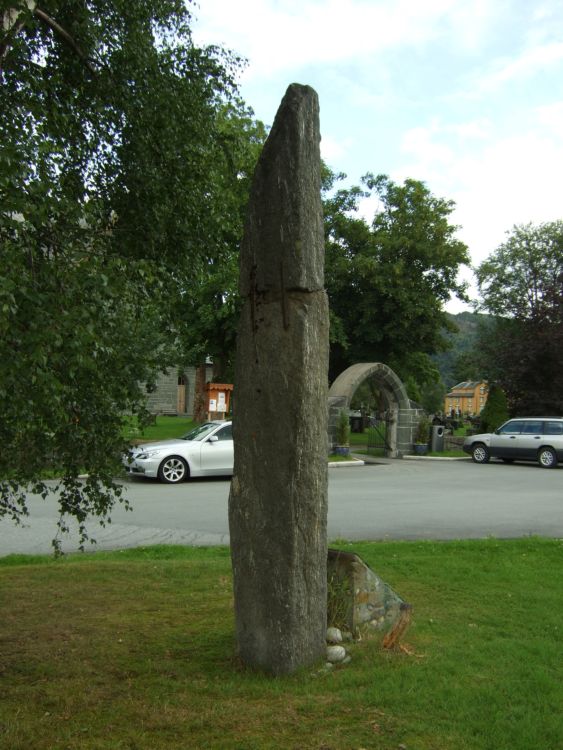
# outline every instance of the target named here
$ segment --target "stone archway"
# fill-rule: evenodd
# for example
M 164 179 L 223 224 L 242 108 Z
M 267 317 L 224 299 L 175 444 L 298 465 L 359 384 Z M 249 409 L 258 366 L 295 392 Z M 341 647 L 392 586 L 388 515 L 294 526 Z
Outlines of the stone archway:
M 328 396 L 329 418 L 329 443 L 332 448 L 336 443 L 336 426 L 339 413 L 342 409 L 348 410 L 354 394 L 360 385 L 370 378 L 374 379 L 381 391 L 386 410 L 387 443 L 386 456 L 396 458 L 412 452 L 413 435 L 422 411 L 412 405 L 404 385 L 392 369 L 382 363 L 359 363 L 350 367 L 338 376 L 330 388 Z

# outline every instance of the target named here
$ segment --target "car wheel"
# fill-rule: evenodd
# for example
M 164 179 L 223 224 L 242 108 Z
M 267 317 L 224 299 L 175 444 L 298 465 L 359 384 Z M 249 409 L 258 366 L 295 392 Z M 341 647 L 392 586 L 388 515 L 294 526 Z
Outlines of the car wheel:
M 544 468 L 554 468 L 557 464 L 557 457 L 555 452 L 552 448 L 548 447 L 543 447 L 538 453 L 538 461 L 540 465 Z
M 490 454 L 486 446 L 482 443 L 478 443 L 472 447 L 472 458 L 475 463 L 483 464 L 488 462 L 490 458 Z
M 178 483 L 183 481 L 189 477 L 189 468 L 185 460 L 179 456 L 170 456 L 163 461 L 160 466 L 158 472 L 158 476 L 161 481 L 167 483 Z

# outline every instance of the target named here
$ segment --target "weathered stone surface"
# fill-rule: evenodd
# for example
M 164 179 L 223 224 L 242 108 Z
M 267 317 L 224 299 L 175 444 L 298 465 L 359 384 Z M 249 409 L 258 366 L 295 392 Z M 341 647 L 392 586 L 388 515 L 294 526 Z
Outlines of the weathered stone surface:
M 339 628 L 333 627 L 328 627 L 326 637 L 327 643 L 338 644 L 342 642 L 343 640 L 342 634 Z
M 327 646 L 327 661 L 333 664 L 342 662 L 346 659 L 347 653 L 344 647 L 337 645 Z
M 318 105 L 314 90 L 293 84 L 284 98 L 255 173 L 241 262 L 241 289 L 246 298 L 240 320 L 237 344 L 234 415 L 235 465 L 229 504 L 229 517 L 235 596 L 236 627 L 240 655 L 246 664 L 278 675 L 325 658 L 326 610 L 326 521 L 327 509 L 326 412 L 328 357 L 328 303 L 323 287 L 323 236 L 320 197 L 320 171 Z
M 411 607 L 400 598 L 389 585 L 385 582 L 356 554 L 332 549 L 328 549 L 328 568 L 329 598 L 335 600 L 329 606 L 329 610 L 337 618 L 337 622 L 328 622 L 329 626 L 343 627 L 349 629 L 355 637 L 370 635 L 386 636 L 394 643 L 406 628 L 410 619 Z
M 413 435 L 421 415 L 421 410 L 413 407 L 403 384 L 395 373 L 388 366 L 381 363 L 356 363 L 340 374 L 332 384 L 329 391 L 329 441 L 332 448 L 336 445 L 337 425 L 338 417 L 342 410 L 348 410 L 354 394 L 359 386 L 368 380 L 374 381 L 380 392 L 386 411 L 386 456 L 395 458 L 403 456 L 412 452 Z
M 266 291 L 288 289 L 314 291 L 324 289 L 324 253 L 322 208 L 320 192 L 320 143 L 318 99 L 313 89 L 295 84 L 289 87 L 283 99 L 254 174 L 253 192 L 248 211 L 242 247 L 239 288 L 243 296 Z

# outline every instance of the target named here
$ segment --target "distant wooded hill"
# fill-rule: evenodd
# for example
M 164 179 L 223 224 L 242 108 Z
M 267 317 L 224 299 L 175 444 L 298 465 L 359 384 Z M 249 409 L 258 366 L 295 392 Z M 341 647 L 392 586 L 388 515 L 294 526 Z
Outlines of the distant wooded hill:
M 455 365 L 460 355 L 471 351 L 475 345 L 480 322 L 487 320 L 490 316 L 477 313 L 463 312 L 455 315 L 447 313 L 447 316 L 455 325 L 459 329 L 457 333 L 447 333 L 446 337 L 451 344 L 451 348 L 447 351 L 433 356 L 444 383 L 448 388 L 463 380 L 479 379 L 478 374 L 471 372 L 464 374 L 459 372 L 455 373 Z

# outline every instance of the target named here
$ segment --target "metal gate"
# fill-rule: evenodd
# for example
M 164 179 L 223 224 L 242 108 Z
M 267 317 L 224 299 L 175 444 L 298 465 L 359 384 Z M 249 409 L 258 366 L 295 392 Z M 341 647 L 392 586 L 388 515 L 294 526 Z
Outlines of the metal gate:
M 385 421 L 370 420 L 370 425 L 367 429 L 367 453 L 371 455 L 384 455 L 390 450 L 390 446 L 387 440 L 387 426 Z

